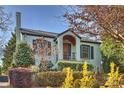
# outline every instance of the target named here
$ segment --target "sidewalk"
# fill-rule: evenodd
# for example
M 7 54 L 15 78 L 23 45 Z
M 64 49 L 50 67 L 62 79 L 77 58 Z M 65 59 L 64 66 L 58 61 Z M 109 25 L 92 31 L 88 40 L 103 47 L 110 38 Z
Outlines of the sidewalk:
M 9 87 L 9 82 L 0 82 L 0 88 L 9 88 L 10 86 Z

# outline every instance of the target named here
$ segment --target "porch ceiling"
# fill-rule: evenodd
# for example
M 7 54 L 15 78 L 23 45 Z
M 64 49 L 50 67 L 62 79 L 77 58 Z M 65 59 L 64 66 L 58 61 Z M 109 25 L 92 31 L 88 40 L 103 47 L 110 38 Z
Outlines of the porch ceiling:
M 74 46 L 76 43 L 76 41 L 74 37 L 70 35 L 65 35 L 63 38 L 63 40 L 69 40 Z

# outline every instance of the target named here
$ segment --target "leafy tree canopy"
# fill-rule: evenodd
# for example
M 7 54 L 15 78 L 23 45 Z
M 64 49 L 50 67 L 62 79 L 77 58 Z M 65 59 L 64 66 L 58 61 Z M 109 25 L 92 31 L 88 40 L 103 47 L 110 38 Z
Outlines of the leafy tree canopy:
M 116 40 L 115 40 L 112 38 L 108 36 L 106 39 L 105 38 L 101 45 L 101 48 L 102 52 L 101 50 L 102 54 L 103 66 L 105 72 L 107 72 L 111 69 L 110 68 L 109 66 L 111 62 L 114 62 L 118 67 L 119 65 L 119 70 L 122 72 L 124 72 L 124 56 L 123 58 L 124 54 L 124 49 L 123 44 L 119 42 Z

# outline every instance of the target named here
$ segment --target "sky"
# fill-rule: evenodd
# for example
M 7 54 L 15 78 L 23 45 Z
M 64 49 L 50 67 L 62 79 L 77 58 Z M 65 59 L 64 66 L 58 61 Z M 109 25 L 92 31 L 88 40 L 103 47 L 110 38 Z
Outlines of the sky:
M 62 16 L 65 12 L 65 8 L 64 7 L 66 6 L 56 6 L 52 5 L 48 6 L 42 5 L 38 6 L 34 5 L 30 5 L 24 6 L 25 5 L 20 5 L 18 6 L 5 6 L 6 11 L 12 14 L 12 19 L 14 27 L 15 25 L 15 13 L 18 12 L 16 11 L 21 12 L 22 16 L 21 15 L 22 23 L 22 27 L 26 28 L 37 29 L 53 32 L 62 32 L 68 28 L 68 26 L 66 22 L 64 22 L 64 18 L 63 20 Z

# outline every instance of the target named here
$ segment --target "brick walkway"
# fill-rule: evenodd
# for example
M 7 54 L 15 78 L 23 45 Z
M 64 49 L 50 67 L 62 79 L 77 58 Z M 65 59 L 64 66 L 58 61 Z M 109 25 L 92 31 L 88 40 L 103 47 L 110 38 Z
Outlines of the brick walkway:
M 0 88 L 9 88 L 9 82 L 0 82 Z

